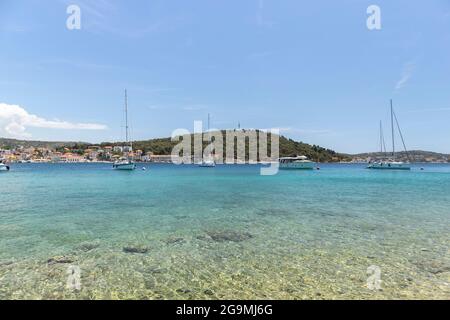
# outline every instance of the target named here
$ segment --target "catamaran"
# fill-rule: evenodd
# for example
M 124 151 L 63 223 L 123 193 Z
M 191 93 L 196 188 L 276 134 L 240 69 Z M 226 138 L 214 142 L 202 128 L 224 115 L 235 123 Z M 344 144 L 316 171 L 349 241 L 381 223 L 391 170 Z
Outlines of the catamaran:
M 368 169 L 389 170 L 411 170 L 410 164 L 401 161 L 397 161 L 396 158 L 395 136 L 394 121 L 397 125 L 398 130 L 407 156 L 409 160 L 408 152 L 406 146 L 400 126 L 396 115 L 394 111 L 392 99 L 391 101 L 391 118 L 392 140 L 392 144 L 393 148 L 391 158 L 387 157 L 387 152 L 384 137 L 382 124 L 380 121 L 380 139 L 381 153 L 386 155 L 384 159 L 379 160 L 369 164 Z
M 126 141 L 126 145 L 129 145 L 128 150 L 124 153 L 126 153 L 126 156 L 120 159 L 113 164 L 113 169 L 118 170 L 134 170 L 136 169 L 136 165 L 133 161 L 132 157 L 130 157 L 130 153 L 134 152 L 133 151 L 133 146 L 131 141 L 129 144 L 129 136 L 128 115 L 128 101 L 127 92 L 125 89 L 125 129 Z
M 206 157 L 203 157 L 201 162 L 199 164 L 200 167 L 215 167 L 216 165 L 216 164 L 211 153 Z M 210 130 L 210 114 L 208 114 L 208 134 Z
M 296 157 L 284 157 L 279 159 L 280 169 L 285 169 L 304 170 L 312 170 L 316 167 L 316 163 L 310 160 L 305 156 L 298 156 Z

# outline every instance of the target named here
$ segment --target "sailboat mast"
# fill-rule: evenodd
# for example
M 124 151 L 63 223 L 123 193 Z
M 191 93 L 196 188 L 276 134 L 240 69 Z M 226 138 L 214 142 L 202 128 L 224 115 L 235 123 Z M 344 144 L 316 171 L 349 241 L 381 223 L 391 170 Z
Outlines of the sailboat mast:
M 127 91 L 125 88 L 125 119 L 126 139 L 126 143 L 128 143 L 128 128 L 129 130 L 128 123 L 128 104 L 127 95 Z
M 395 141 L 394 124 L 394 118 L 393 103 L 392 99 L 390 100 L 391 106 L 391 118 L 392 136 L 392 141 L 393 151 L 392 155 L 394 160 L 395 160 Z
M 382 121 L 380 121 L 380 152 L 383 153 L 383 134 L 382 125 Z

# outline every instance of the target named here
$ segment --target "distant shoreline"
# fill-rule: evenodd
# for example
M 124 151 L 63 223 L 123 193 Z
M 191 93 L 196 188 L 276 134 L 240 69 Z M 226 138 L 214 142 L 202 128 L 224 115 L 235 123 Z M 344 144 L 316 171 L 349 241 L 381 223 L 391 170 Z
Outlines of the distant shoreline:
M 32 162 L 8 162 L 8 164 L 59 164 L 114 164 L 114 161 L 97 161 L 63 162 L 41 161 L 34 161 Z M 336 165 L 340 164 L 345 165 L 367 165 L 369 162 L 315 162 L 318 164 L 331 164 Z M 184 165 L 196 165 L 196 163 L 192 163 L 188 164 L 186 163 L 180 164 L 176 164 L 172 162 L 160 161 L 156 161 L 146 162 L 138 161 L 137 164 L 151 164 Z M 258 162 L 254 163 L 223 163 L 221 164 L 217 163 L 217 165 L 248 165 L 252 166 L 257 165 L 268 165 L 272 163 L 277 163 L 275 162 Z M 433 164 L 450 164 L 450 162 L 410 162 L 410 164 L 414 165 Z

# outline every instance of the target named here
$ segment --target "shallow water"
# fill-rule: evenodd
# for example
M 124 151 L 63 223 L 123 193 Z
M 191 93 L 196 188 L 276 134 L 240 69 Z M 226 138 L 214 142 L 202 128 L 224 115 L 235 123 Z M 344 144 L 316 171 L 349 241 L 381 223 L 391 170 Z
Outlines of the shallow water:
M 411 172 L 380 172 L 367 170 L 361 165 L 322 165 L 321 171 L 301 172 L 280 172 L 276 177 L 259 176 L 259 166 L 219 166 L 215 168 L 200 168 L 192 166 L 147 165 L 147 171 L 123 172 L 112 171 L 109 164 L 14 164 L 11 171 L 0 175 L 0 299 L 308 299 L 450 299 L 450 165 L 424 165 L 423 172 L 417 167 Z M 381 269 L 381 290 L 370 290 L 367 286 L 367 268 L 375 265 Z M 68 269 L 71 265 L 81 269 L 81 290 L 67 289 Z

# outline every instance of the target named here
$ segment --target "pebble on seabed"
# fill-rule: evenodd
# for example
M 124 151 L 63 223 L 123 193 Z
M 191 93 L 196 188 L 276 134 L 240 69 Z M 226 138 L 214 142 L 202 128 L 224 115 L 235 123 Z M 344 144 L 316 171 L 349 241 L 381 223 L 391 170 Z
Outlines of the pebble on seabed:
M 56 264 L 65 264 L 74 262 L 74 260 L 75 259 L 64 256 L 55 256 L 57 257 L 53 257 L 47 260 L 47 262 L 49 265 Z
M 149 250 L 149 248 L 142 246 L 127 246 L 123 248 L 123 251 L 126 253 L 135 253 L 144 254 L 148 252 Z
M 222 231 L 208 231 L 206 232 L 210 238 L 217 242 L 228 242 L 226 241 L 235 242 L 240 242 L 253 238 L 253 237 L 254 236 L 247 232 L 241 232 L 229 230 L 226 230 Z

